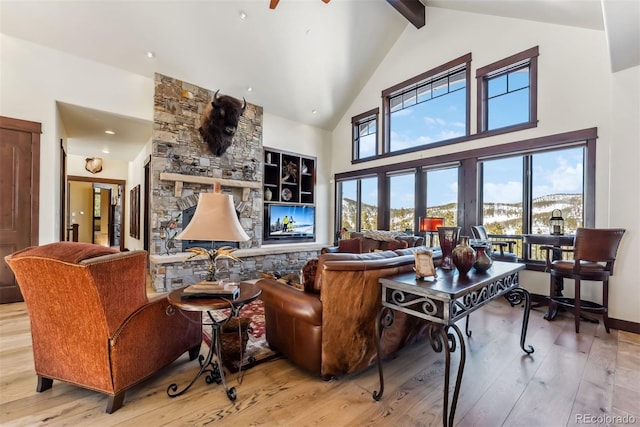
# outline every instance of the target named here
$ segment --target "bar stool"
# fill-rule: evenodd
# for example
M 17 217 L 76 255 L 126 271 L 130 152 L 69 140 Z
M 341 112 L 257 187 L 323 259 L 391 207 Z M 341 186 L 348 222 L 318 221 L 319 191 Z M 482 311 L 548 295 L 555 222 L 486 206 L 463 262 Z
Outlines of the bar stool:
M 550 295 L 551 303 L 573 309 L 575 320 L 575 332 L 579 333 L 581 311 L 593 313 L 599 313 L 603 315 L 603 322 L 607 333 L 609 333 L 608 308 L 608 284 L 609 278 L 612 274 L 617 251 L 625 229 L 608 229 L 578 228 L 575 235 L 574 247 L 566 249 L 549 246 L 541 246 L 540 249 L 545 251 L 547 267 L 550 274 Z M 589 301 L 581 300 L 580 294 L 581 288 L 581 280 L 602 281 L 602 304 Z M 555 295 L 555 278 L 562 279 L 573 279 L 575 283 L 574 299 Z M 552 260 L 550 255 L 553 250 L 565 252 L 574 252 L 574 260 Z

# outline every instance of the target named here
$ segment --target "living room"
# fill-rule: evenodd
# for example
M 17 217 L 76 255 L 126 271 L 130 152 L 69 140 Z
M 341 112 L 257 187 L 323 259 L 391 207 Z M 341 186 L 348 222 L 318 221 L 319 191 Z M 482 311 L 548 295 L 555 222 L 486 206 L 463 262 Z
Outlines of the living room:
M 316 201 L 316 245 L 332 245 L 335 231 L 336 176 L 386 165 L 433 158 L 449 154 L 589 129 L 597 128 L 593 222 L 595 227 L 621 227 L 627 230 L 618 258 L 610 292 L 610 316 L 633 330 L 640 322 L 636 281 L 639 271 L 634 255 L 640 248 L 637 230 L 640 195 L 634 190 L 640 182 L 640 173 L 636 166 L 638 158 L 638 62 L 615 70 L 610 54 L 615 36 L 603 29 L 583 28 L 560 22 L 552 23 L 467 12 L 427 6 L 427 26 L 417 29 L 385 3 L 377 11 L 388 8 L 397 35 L 379 60 L 371 65 L 372 71 L 344 91 L 352 95 L 328 126 L 313 125 L 306 121 L 273 113 L 266 102 L 257 102 L 259 90 L 247 94 L 242 82 L 235 82 L 235 88 L 188 79 L 188 74 L 178 75 L 155 69 L 152 63 L 146 64 L 148 73 L 141 75 L 96 62 L 89 54 L 84 58 L 3 32 L 2 37 L 2 71 L 0 115 L 42 123 L 40 175 L 40 214 L 38 242 L 42 244 L 60 240 L 60 140 L 66 139 L 57 103 L 66 103 L 129 117 L 151 123 L 154 116 L 154 73 L 158 72 L 213 91 L 217 89 L 264 108 L 262 146 L 317 158 Z M 539 46 L 538 123 L 533 128 L 393 156 L 389 155 L 363 162 L 352 162 L 352 117 L 380 106 L 380 93 L 385 89 L 471 52 L 473 70 L 533 47 Z M 145 149 L 128 165 L 126 198 L 130 189 L 143 182 L 143 165 L 152 150 L 150 141 L 145 141 Z M 544 293 L 548 288 L 548 274 L 525 270 L 520 277 L 523 285 L 533 292 Z M 326 4 L 311 0 L 306 6 L 323 14 L 340 6 L 337 1 Z M 133 239 L 125 230 L 126 248 L 139 249 L 144 247 L 143 239 Z M 95 400 L 95 414 L 106 424 L 99 399 L 88 394 L 84 399 Z M 214 387 L 205 392 L 222 406 L 229 404 L 218 399 L 219 390 Z M 263 12 L 251 12 L 259 7 L 251 3 L 247 12 L 249 21 Z M 31 388 L 27 365 L 23 370 L 25 389 Z M 285 0 L 272 13 L 288 13 Z M 269 371 L 274 383 L 278 384 L 279 373 Z M 294 89 L 283 90 L 280 98 L 287 98 Z M 78 156 L 76 164 L 84 164 L 84 156 Z M 123 179 L 119 176 L 100 175 L 107 178 Z M 475 119 L 470 121 L 473 135 Z M 178 370 L 190 371 L 181 365 Z M 313 385 L 307 392 L 313 394 Z

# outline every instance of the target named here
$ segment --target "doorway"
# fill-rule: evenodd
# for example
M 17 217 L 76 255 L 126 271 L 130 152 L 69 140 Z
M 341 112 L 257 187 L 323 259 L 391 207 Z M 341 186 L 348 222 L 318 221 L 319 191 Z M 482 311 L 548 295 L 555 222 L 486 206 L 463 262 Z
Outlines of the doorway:
M 125 250 L 123 231 L 123 221 L 125 210 L 125 200 L 123 193 L 127 181 L 111 179 L 100 179 L 78 176 L 67 176 L 67 200 L 65 212 L 66 228 L 77 228 L 77 241 L 102 245 L 117 248 L 121 251 Z
M 41 123 L 32 122 L 4 117 L 0 117 L 0 258 L 22 249 L 39 244 L 39 185 L 40 143 Z M 21 293 L 11 269 L 1 260 L 0 269 L 0 303 L 23 301 Z

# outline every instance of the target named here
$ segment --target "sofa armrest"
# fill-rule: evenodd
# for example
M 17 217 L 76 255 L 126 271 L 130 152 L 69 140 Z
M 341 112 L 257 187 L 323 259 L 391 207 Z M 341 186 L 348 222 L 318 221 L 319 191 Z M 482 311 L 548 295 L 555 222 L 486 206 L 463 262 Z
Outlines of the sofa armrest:
M 302 291 L 273 279 L 266 278 L 258 281 L 258 285 L 262 291 L 260 298 L 265 304 L 273 307 L 281 312 L 304 321 L 310 324 L 318 326 L 322 324 L 322 304 L 320 300 L 319 295 Z

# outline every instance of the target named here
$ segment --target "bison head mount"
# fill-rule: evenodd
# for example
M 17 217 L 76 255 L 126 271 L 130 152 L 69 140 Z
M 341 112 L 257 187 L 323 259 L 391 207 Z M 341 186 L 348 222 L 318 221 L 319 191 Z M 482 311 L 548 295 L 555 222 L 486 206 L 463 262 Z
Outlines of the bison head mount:
M 246 99 L 241 102 L 235 98 L 226 95 L 218 96 L 219 90 L 216 91 L 212 100 L 206 107 L 202 117 L 201 124 L 199 131 L 202 137 L 207 144 L 212 154 L 219 156 L 226 152 L 229 147 L 236 132 L 239 120 L 246 108 Z

